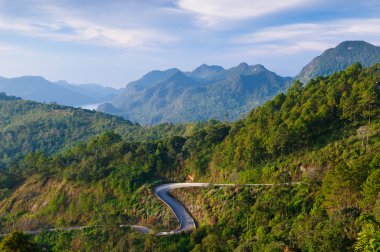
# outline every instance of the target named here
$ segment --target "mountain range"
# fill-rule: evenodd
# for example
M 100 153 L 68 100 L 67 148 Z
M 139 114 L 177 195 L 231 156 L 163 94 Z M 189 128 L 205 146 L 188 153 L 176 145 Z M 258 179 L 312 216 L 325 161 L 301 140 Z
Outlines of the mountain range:
M 42 77 L 34 76 L 27 76 L 9 79 L 0 77 L 0 92 L 39 102 L 55 102 L 59 104 L 84 107 L 90 103 L 94 109 L 99 103 L 98 110 L 103 112 L 121 116 L 131 121 L 146 124 L 154 124 L 166 122 L 184 122 L 214 119 L 223 120 L 235 120 L 240 118 L 253 108 L 272 98 L 277 94 L 286 90 L 296 79 L 304 83 L 318 76 L 326 76 L 342 70 L 358 61 L 365 67 L 370 66 L 380 61 L 380 48 L 364 41 L 344 41 L 334 48 L 330 48 L 314 59 L 302 69 L 298 75 L 293 78 L 280 76 L 261 65 L 250 65 L 243 63 L 229 69 L 225 69 L 220 66 L 203 64 L 189 73 L 175 68 L 162 71 L 157 70 L 149 72 L 139 79 L 131 82 L 121 89 L 107 88 L 97 84 L 74 85 L 65 81 L 51 82 Z
M 318 76 L 326 76 L 341 70 L 357 62 L 361 63 L 364 67 L 370 66 L 380 61 L 380 48 L 363 41 L 346 41 L 333 48 L 327 50 L 304 67 L 300 73 L 294 78 L 280 76 L 261 65 L 248 66 L 245 62 L 228 70 L 220 66 L 211 66 L 203 64 L 191 72 L 183 72 L 175 68 L 162 71 L 154 71 L 150 72 L 137 81 L 130 82 L 120 94 L 110 102 L 100 105 L 97 109 L 103 112 L 120 115 L 132 121 L 136 121 L 145 124 L 152 124 L 166 122 L 176 122 L 206 120 L 213 118 L 221 120 L 235 120 L 245 114 L 253 108 L 272 98 L 277 94 L 286 90 L 294 80 L 299 80 L 305 83 Z
M 83 84 L 77 85 L 71 84 L 66 81 L 51 82 L 40 76 L 22 76 L 24 77 L 8 78 L 0 77 L 0 91 L 11 95 L 15 95 L 22 98 L 39 102 L 55 103 L 72 106 L 81 106 L 91 104 L 99 104 L 110 100 L 116 96 L 119 90 L 108 87 L 104 87 L 98 84 Z
M 154 124 L 164 122 L 177 122 L 207 120 L 211 118 L 222 120 L 235 120 L 252 108 L 262 103 L 275 95 L 280 91 L 286 90 L 292 78 L 280 76 L 268 70 L 263 65 L 256 65 L 250 66 L 244 62 L 230 69 L 225 69 L 219 66 L 210 66 L 203 64 L 191 72 L 183 72 L 175 68 L 164 71 L 153 71 L 145 75 L 140 79 L 127 85 L 123 92 L 111 102 L 99 107 L 99 111 L 118 114 L 132 121 L 136 121 L 145 124 Z

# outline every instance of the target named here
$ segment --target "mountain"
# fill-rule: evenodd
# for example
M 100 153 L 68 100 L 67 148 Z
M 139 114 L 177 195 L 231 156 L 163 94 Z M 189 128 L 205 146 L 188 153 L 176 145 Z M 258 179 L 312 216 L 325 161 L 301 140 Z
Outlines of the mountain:
M 364 66 L 364 67 L 368 67 L 380 62 L 380 48 L 364 41 L 344 41 L 338 45 L 334 48 L 329 49 L 324 52 L 319 56 L 313 59 L 310 63 L 305 66 L 302 70 L 295 78 L 305 83 L 311 79 L 320 76 L 327 76 L 333 73 L 344 70 L 344 69 L 353 64 L 358 62 Z
M 164 71 L 153 71 L 145 75 L 141 79 L 131 82 L 125 87 L 124 91 L 109 103 L 99 106 L 98 110 L 108 113 L 120 115 L 129 120 L 145 124 L 153 124 L 165 122 L 179 122 L 208 120 L 212 118 L 222 120 L 235 120 L 256 106 L 261 104 L 281 91 L 285 90 L 291 79 L 290 77 L 282 77 L 268 70 L 261 65 L 248 66 L 245 62 L 237 66 L 227 70 L 219 66 L 210 66 L 203 64 L 191 72 L 183 72 L 175 68 Z
M 130 91 L 134 90 L 139 91 L 143 89 L 144 89 L 150 85 L 164 80 L 176 73 L 180 71 L 176 68 L 172 68 L 164 71 L 155 70 L 150 72 L 146 74 L 140 79 L 136 81 L 131 82 L 129 88 L 134 88 Z
M 24 77 L 10 78 L 0 78 L 0 92 L 4 92 L 10 95 L 18 96 L 22 98 L 39 102 L 46 102 L 48 103 L 53 102 L 64 105 L 73 106 L 78 106 L 105 102 L 114 98 L 119 91 L 112 88 L 106 88 L 97 84 L 93 84 L 73 85 L 65 81 L 51 82 L 39 76 L 22 76 Z
M 223 78 L 224 76 L 225 69 L 223 67 L 214 65 L 210 66 L 206 65 L 207 64 L 203 64 L 191 72 L 189 73 L 188 73 L 191 78 L 201 81 L 206 81 L 219 80 Z
M 303 84 L 295 82 L 288 90 L 250 111 L 246 118 L 232 123 L 215 122 L 183 136 L 172 136 L 151 140 L 128 140 L 112 132 L 104 133 L 56 154 L 30 153 L 19 163 L 0 172 L 0 234 L 17 230 L 46 230 L 57 228 L 61 230 L 31 234 L 23 239 L 15 239 L 14 233 L 0 242 L 0 249 L 11 241 L 17 244 L 26 240 L 37 243 L 39 251 L 379 251 L 380 227 L 380 64 L 365 69 L 359 64 L 354 64 L 344 71 Z M 126 226 L 134 224 L 148 226 L 155 232 L 175 229 L 178 222 L 169 208 L 155 197 L 153 188 L 161 183 L 182 182 L 187 178 L 212 183 L 206 188 L 176 188 L 170 193 L 183 203 L 197 223 L 197 229 L 176 235 L 158 236 L 137 233 Z M 21 116 L 16 122 L 21 123 L 28 118 L 16 104 L 20 102 L 14 97 L 6 97 L 5 102 L 13 109 L 9 116 Z M 67 117 L 66 111 L 50 111 L 49 117 L 38 120 L 36 126 Z M 242 64 L 234 72 L 252 71 L 252 67 Z M 9 120 L 2 117 L 0 130 L 9 126 Z M 215 187 L 218 183 L 233 183 L 237 186 Z M 187 78 L 178 72 L 172 81 Z M 31 137 L 34 133 L 27 129 L 19 131 Z M 83 126 L 82 131 L 91 127 L 91 123 Z M 70 230 L 70 227 L 84 227 L 79 230 Z M 262 66 L 256 66 L 256 71 L 262 70 Z M 86 112 L 96 116 L 94 111 Z M 40 138 L 49 138 L 42 134 Z

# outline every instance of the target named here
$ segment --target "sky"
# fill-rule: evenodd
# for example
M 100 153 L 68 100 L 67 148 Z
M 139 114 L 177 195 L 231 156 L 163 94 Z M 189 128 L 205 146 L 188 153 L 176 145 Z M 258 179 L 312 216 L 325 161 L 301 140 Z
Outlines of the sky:
M 285 76 L 294 76 L 314 57 L 346 40 L 363 40 L 380 46 L 380 0 L 374 0 L 248 0 L 0 0 L 0 76 L 9 77 L 28 75 L 42 76 L 52 81 L 66 80 L 72 83 L 99 83 L 106 86 L 123 87 L 129 82 L 152 70 L 163 70 L 175 67 L 185 71 L 191 71 L 201 64 L 218 65 L 229 68 L 243 62 L 250 64 L 262 64 L 270 70 Z

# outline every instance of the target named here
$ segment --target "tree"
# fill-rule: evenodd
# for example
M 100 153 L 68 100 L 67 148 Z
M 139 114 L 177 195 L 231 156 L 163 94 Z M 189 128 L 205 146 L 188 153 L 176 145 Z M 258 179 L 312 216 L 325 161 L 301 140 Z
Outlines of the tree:
M 37 251 L 37 249 L 34 243 L 30 241 L 30 239 L 26 235 L 21 232 L 16 232 L 12 233 L 2 240 L 0 244 L 0 251 L 5 252 L 32 252 Z
M 370 223 L 365 223 L 361 230 L 361 231 L 358 235 L 357 241 L 355 244 L 355 251 L 360 252 L 375 252 L 380 251 L 380 229 L 376 228 L 374 224 Z

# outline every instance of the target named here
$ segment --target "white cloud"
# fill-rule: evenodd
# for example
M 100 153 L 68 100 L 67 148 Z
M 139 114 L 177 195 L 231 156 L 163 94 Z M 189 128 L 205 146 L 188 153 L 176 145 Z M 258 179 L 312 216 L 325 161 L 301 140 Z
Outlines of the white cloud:
M 34 37 L 43 37 L 55 40 L 81 42 L 111 47 L 133 48 L 148 49 L 154 48 L 162 44 L 177 41 L 177 38 L 164 32 L 155 29 L 142 27 L 127 27 L 105 24 L 101 24 L 81 17 L 80 13 L 75 12 L 49 5 L 38 6 L 40 17 L 32 16 L 26 18 L 14 16 L 0 15 L 0 30 L 5 30 L 12 31 L 19 34 Z
M 279 12 L 294 8 L 296 8 L 307 5 L 309 6 L 317 1 L 311 0 L 307 1 L 303 0 L 285 0 L 283 1 L 273 0 L 211 0 L 178 0 L 177 5 L 180 9 L 194 13 L 199 16 L 200 19 L 210 25 L 213 25 L 225 20 L 235 20 L 253 18 L 259 17 L 265 15 Z
M 345 40 L 365 40 L 369 42 L 376 43 L 380 43 L 380 19 L 347 19 L 345 20 L 338 20 L 333 22 L 313 23 L 302 23 L 266 28 L 253 33 L 240 36 L 232 39 L 231 42 L 252 48 L 251 51 L 263 54 L 288 54 L 306 51 L 311 51 L 320 52 L 330 47 L 332 47 Z
M 63 40 L 89 42 L 107 46 L 124 47 L 132 47 L 147 48 L 155 46 L 162 43 L 168 43 L 176 41 L 174 37 L 152 29 L 142 28 L 121 28 L 105 26 L 74 18 L 67 18 L 61 21 L 63 23 L 56 30 L 65 29 L 70 31 L 66 32 L 58 32 L 48 33 L 47 36 Z

